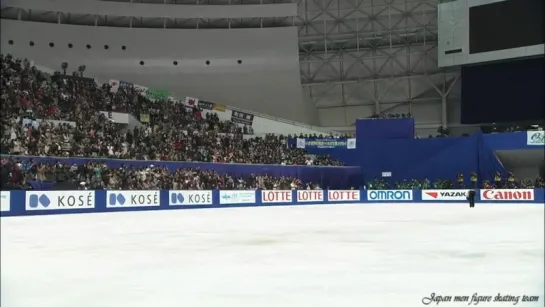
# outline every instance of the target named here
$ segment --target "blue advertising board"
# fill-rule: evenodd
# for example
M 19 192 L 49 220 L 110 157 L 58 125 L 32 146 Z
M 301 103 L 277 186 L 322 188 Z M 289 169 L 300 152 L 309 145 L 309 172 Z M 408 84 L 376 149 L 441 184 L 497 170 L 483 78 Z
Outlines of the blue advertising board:
M 46 191 L 33 190 L 29 191 L 1 191 L 1 216 L 19 216 L 53 214 L 131 211 L 179 209 L 266 206 L 282 205 L 337 204 L 358 203 L 356 204 L 390 203 L 465 203 L 467 190 L 190 190 L 164 190 L 94 191 L 85 190 L 73 191 Z M 477 191 L 476 201 L 481 203 L 502 204 L 522 203 L 545 204 L 545 189 L 483 189 Z

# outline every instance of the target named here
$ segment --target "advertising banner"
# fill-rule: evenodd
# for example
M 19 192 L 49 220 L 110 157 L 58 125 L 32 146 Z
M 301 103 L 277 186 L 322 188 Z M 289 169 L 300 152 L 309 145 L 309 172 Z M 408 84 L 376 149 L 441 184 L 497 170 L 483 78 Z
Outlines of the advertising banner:
M 326 139 L 328 138 L 320 139 L 311 139 L 297 138 L 296 143 L 296 148 L 311 149 L 318 148 L 316 149 L 337 148 L 356 149 L 356 139 L 350 138 L 352 139 Z
M 534 200 L 534 189 L 484 189 L 480 191 L 480 197 L 482 201 L 530 201 Z
M 367 190 L 367 199 L 370 201 L 411 201 L 413 198 L 413 190 Z
M 328 201 L 335 202 L 352 202 L 356 201 L 356 202 L 361 200 L 360 191 L 358 190 L 328 190 L 327 193 L 328 197 Z
M 527 131 L 527 145 L 538 146 L 545 146 L 545 131 Z
M 324 200 L 324 194 L 323 190 L 297 190 L 297 202 L 323 202 Z
M 220 204 L 249 204 L 256 203 L 256 192 L 253 190 L 243 190 L 239 191 L 220 191 L 219 194 Z
M 109 208 L 132 207 L 156 207 L 160 206 L 160 198 L 158 190 L 143 190 L 141 191 L 135 190 L 131 191 L 107 191 L 106 200 L 106 207 Z
M 169 190 L 169 206 L 173 206 L 196 205 L 213 205 L 212 191 L 207 191 L 203 190 L 193 191 Z
M 10 195 L 11 196 L 9 191 L 1 191 L 0 198 L 0 211 L 3 212 L 9 212 L 10 210 L 11 199 Z
M 455 201 L 466 200 L 468 190 L 422 190 L 422 201 L 435 201 L 439 200 L 444 201 Z
M 232 110 L 231 120 L 233 122 L 251 126 L 253 122 L 254 116 L 253 114 Z
M 261 191 L 262 203 L 288 203 L 292 202 L 292 191 L 290 190 L 263 190 Z
M 250 207 L 264 205 L 280 206 L 334 204 L 343 204 L 356 203 L 360 205 L 403 203 L 403 206 L 414 205 L 448 203 L 452 204 L 459 203 L 467 204 L 466 196 L 467 190 L 416 190 L 257 190 L 169 190 L 125 191 L 109 190 L 35 191 L 1 191 L 1 216 L 24 216 L 48 214 L 67 214 L 80 212 L 103 212 L 141 210 L 198 208 L 239 207 Z M 533 204 L 541 206 L 545 203 L 545 189 L 487 189 L 477 191 L 476 203 L 487 203 L 491 205 L 509 205 L 517 203 Z
M 90 209 L 95 207 L 95 191 L 26 191 L 25 198 L 25 211 L 51 210 L 74 209 Z

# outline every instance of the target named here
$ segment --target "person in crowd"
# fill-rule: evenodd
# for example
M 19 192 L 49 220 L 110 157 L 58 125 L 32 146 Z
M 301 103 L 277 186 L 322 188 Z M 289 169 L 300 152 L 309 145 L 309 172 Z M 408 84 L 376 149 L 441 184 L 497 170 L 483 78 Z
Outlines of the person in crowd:
M 28 61 L 1 56 L 2 71 L 1 76 L 2 88 L 1 97 L 2 113 L 0 118 L 2 154 L 20 155 L 75 157 L 98 157 L 124 159 L 263 164 L 306 165 L 309 160 L 307 152 L 303 149 L 289 149 L 286 145 L 286 138 L 281 135 L 268 135 L 252 137 L 245 133 L 254 132 L 246 126 L 241 126 L 230 121 L 220 121 L 216 113 L 204 113 L 201 109 L 170 101 L 151 101 L 131 87 L 120 87 L 114 94 L 108 84 L 100 86 L 80 78 L 56 78 L 36 70 Z M 148 115 L 148 120 L 134 129 L 113 123 L 108 117 L 109 111 L 128 112 L 138 117 L 141 113 Z M 311 165 L 343 165 L 329 156 L 317 156 L 312 161 Z

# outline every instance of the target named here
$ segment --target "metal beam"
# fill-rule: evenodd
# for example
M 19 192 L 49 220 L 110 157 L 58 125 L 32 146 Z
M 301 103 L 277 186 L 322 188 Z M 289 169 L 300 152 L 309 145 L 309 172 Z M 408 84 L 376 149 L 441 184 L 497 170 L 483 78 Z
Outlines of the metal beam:
M 430 74 L 412 74 L 404 76 L 398 76 L 378 78 L 366 78 L 347 80 L 341 80 L 321 81 L 309 83 L 301 84 L 305 87 L 316 86 L 322 86 L 328 84 L 338 84 L 361 83 L 370 83 L 376 81 L 392 81 L 400 79 L 405 79 L 418 78 L 432 76 L 440 76 L 449 75 L 456 76 L 459 74 L 456 72 L 445 71 L 447 72 L 442 72 Z

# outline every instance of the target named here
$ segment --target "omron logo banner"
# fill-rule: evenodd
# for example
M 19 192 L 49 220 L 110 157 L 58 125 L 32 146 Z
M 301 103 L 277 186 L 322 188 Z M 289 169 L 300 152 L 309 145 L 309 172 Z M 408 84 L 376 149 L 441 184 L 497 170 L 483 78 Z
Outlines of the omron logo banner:
M 132 207 L 156 207 L 160 206 L 160 192 L 157 190 L 147 190 L 139 191 L 136 190 L 132 191 L 107 191 L 106 208 Z
M 213 205 L 212 196 L 212 191 L 182 191 L 171 190 L 169 193 L 169 206 L 186 205 Z
M 94 191 L 27 191 L 25 197 L 26 198 L 25 205 L 25 210 L 29 211 L 44 210 L 75 209 L 87 209 L 95 207 L 95 195 Z
M 368 200 L 379 201 L 411 201 L 413 198 L 413 190 L 368 190 L 367 193 Z

